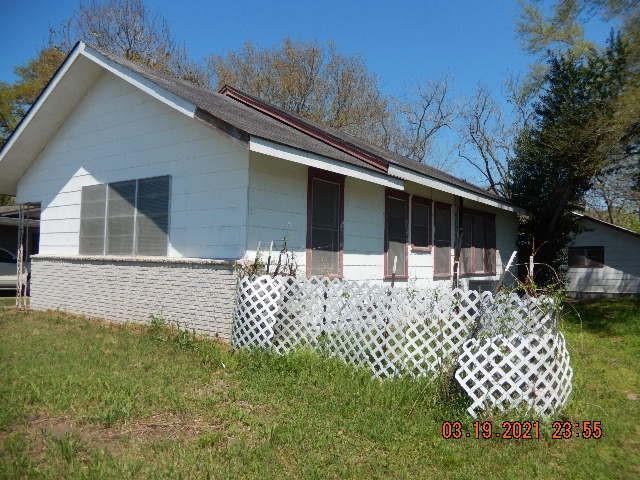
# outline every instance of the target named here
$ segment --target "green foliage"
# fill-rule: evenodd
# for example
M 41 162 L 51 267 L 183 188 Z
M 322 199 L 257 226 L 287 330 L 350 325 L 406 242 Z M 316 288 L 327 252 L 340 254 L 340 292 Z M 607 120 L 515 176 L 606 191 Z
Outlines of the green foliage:
M 640 3 L 636 0 L 556 0 L 543 4 L 536 0 L 523 2 L 521 16 L 517 24 L 517 29 L 526 51 L 539 57 L 533 64 L 529 78 L 531 84 L 538 84 L 547 69 L 539 62 L 540 56 L 546 56 L 550 51 L 557 55 L 563 54 L 576 60 L 602 50 L 598 43 L 585 39 L 586 26 L 595 19 L 600 22 L 608 23 L 625 44 L 625 63 L 623 85 L 612 104 L 615 129 L 622 133 L 619 138 L 611 137 L 612 141 L 619 142 L 620 151 L 613 160 L 618 164 L 610 166 L 599 173 L 596 183 L 588 196 L 588 207 L 592 210 L 607 210 L 603 215 L 596 215 L 608 221 L 631 228 L 638 221 L 640 213 Z
M 529 127 L 521 132 L 516 142 L 516 156 L 513 162 L 511 182 L 512 200 L 531 214 L 522 221 L 520 245 L 527 252 L 535 252 L 536 262 L 546 266 L 537 270 L 536 282 L 543 285 L 557 279 L 555 274 L 564 263 L 564 249 L 573 234 L 578 231 L 577 219 L 571 212 L 582 209 L 586 193 L 592 188 L 594 180 L 620 151 L 621 142 L 627 127 L 619 123 L 616 116 L 616 104 L 627 83 L 627 45 L 619 38 L 612 37 L 608 49 L 603 53 L 594 52 L 580 59 L 568 54 L 551 55 L 542 94 L 535 107 L 534 120 Z
M 4 143 L 61 63 L 64 58 L 64 53 L 56 47 L 47 47 L 40 51 L 37 57 L 24 65 L 18 66 L 14 70 L 19 79 L 12 84 L 0 83 L 0 144 Z
M 203 69 L 189 58 L 186 50 L 175 41 L 164 19 L 153 14 L 144 4 L 143 0 L 92 0 L 80 5 L 70 18 L 65 21 L 59 29 L 52 30 L 49 44 L 40 51 L 37 57 L 14 69 L 18 79 L 12 84 L 0 82 L 0 146 L 5 142 L 63 61 L 66 54 L 76 42 L 81 40 L 149 68 L 181 79 L 200 86 L 208 86 L 208 78 Z M 9 201 L 8 197 L 0 197 L 0 203 Z

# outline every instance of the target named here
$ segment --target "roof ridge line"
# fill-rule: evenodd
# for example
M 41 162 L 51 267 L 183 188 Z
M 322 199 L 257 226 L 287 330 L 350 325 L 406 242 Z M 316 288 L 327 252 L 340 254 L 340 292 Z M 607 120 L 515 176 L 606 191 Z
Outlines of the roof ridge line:
M 321 141 L 370 165 L 386 173 L 388 170 L 389 162 L 383 158 L 371 152 L 365 150 L 309 123 L 301 119 L 297 118 L 285 111 L 241 91 L 229 85 L 225 85 L 217 91 L 218 93 L 237 101 L 316 139 Z

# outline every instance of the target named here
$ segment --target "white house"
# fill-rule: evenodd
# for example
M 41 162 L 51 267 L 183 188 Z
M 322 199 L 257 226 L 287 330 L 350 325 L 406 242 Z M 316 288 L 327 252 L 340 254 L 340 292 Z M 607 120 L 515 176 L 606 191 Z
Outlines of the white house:
M 640 295 L 640 234 L 622 227 L 579 213 L 582 231 L 575 236 L 568 249 L 567 291 L 569 295 L 576 297 L 591 297 L 624 294 Z
M 300 265 L 299 273 L 375 282 L 420 283 L 451 280 L 458 255 L 462 282 L 497 280 L 516 246 L 517 209 L 499 196 L 445 173 L 367 144 L 357 138 L 321 127 L 227 86 L 217 94 L 152 72 L 81 43 L 75 46 L 0 153 L 0 193 L 17 194 L 17 202 L 41 204 L 40 253 L 32 258 L 32 308 L 59 308 L 88 315 L 141 322 L 156 314 L 184 322 L 194 330 L 229 337 L 235 284 L 233 265 L 239 259 L 253 258 L 259 241 L 264 248 L 285 236 Z

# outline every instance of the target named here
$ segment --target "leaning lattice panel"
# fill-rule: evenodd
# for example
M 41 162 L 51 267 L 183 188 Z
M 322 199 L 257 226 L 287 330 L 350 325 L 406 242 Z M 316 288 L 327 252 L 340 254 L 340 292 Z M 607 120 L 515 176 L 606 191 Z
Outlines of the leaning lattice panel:
M 566 404 L 572 389 L 572 370 L 569 362 L 570 358 L 563 335 L 558 333 L 539 335 L 530 335 L 514 334 L 509 336 L 499 335 L 470 339 L 463 344 L 455 377 L 472 401 L 468 411 L 474 418 L 479 412 L 495 410 L 526 409 L 544 416 L 550 415 Z
M 549 413 L 565 403 L 571 389 L 571 371 L 563 337 L 557 333 L 554 303 L 549 299 L 455 289 L 435 285 L 428 288 L 399 288 L 315 277 L 308 279 L 263 276 L 240 279 L 232 340 L 234 346 L 268 348 L 283 354 L 301 347 L 309 347 L 352 364 L 368 367 L 376 378 L 384 378 L 403 375 L 415 377 L 434 375 L 459 362 L 456 378 L 474 401 L 469 411 L 475 413 L 486 408 L 511 408 L 525 404 L 541 413 Z

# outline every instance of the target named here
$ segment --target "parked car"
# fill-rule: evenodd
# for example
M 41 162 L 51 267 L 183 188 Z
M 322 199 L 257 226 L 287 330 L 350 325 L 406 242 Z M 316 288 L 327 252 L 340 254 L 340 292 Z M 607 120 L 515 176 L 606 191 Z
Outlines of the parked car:
M 6 249 L 0 248 L 0 290 L 13 290 L 16 288 L 17 276 L 17 259 L 14 253 Z

